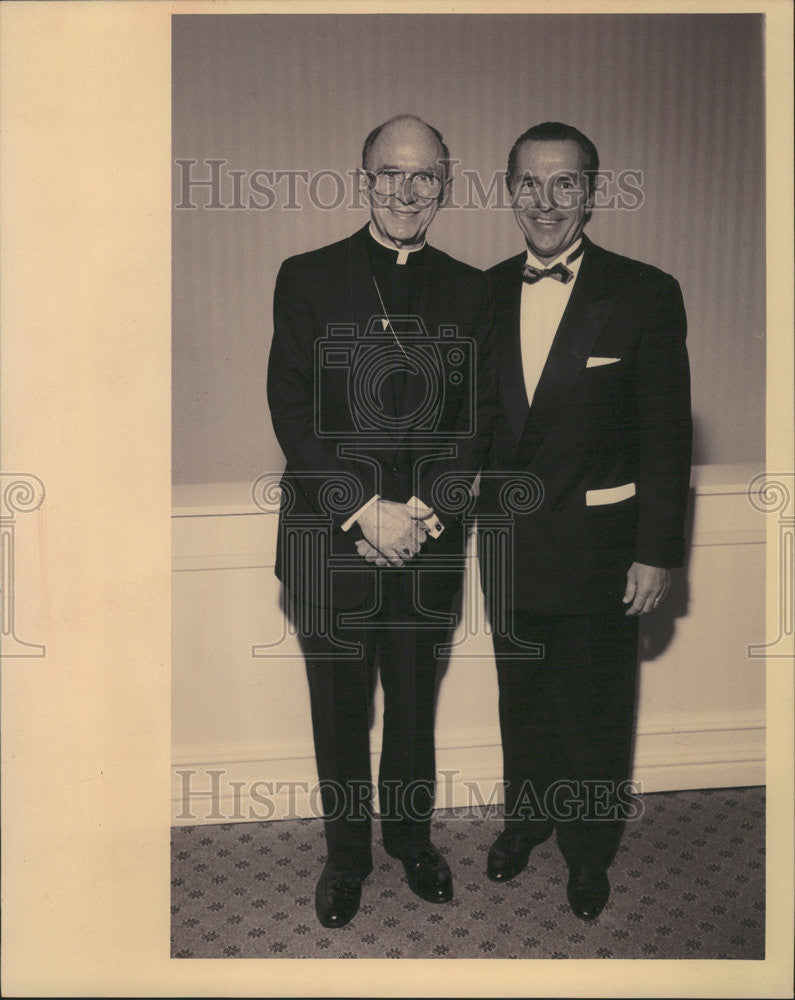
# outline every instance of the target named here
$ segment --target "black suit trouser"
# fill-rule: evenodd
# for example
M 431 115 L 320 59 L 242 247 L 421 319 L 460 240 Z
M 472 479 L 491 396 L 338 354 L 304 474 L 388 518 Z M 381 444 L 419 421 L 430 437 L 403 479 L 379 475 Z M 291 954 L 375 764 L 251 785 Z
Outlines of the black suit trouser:
M 369 733 L 376 678 L 379 670 L 384 696 L 382 751 L 378 779 L 380 819 L 385 849 L 394 856 L 409 856 L 429 842 L 435 787 L 434 712 L 437 667 L 435 649 L 449 640 L 450 630 L 447 626 L 422 627 L 406 612 L 405 589 L 384 570 L 382 600 L 377 614 L 368 618 L 368 625 L 340 623 L 341 612 L 330 609 L 313 609 L 321 626 L 299 631 L 309 684 L 315 751 L 329 860 L 365 877 L 373 868 L 371 841 L 372 794 Z M 361 647 L 357 654 L 340 656 L 340 641 Z
M 540 843 L 556 828 L 560 848 L 568 866 L 583 864 L 606 869 L 615 855 L 626 818 L 638 809 L 627 783 L 630 771 L 637 670 L 637 618 L 618 613 L 544 617 L 516 609 L 513 619 L 513 635 L 521 641 L 543 644 L 544 651 L 541 659 L 530 659 L 507 637 L 494 635 L 499 685 L 499 713 L 502 737 L 505 792 L 505 825 L 522 831 Z

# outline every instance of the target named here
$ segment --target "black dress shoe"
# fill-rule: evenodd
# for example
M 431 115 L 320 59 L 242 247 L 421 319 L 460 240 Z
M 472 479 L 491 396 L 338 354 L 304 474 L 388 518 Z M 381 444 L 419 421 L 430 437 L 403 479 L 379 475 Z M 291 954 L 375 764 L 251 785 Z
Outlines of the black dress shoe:
M 509 881 L 518 875 L 526 868 L 531 851 L 540 841 L 536 839 L 531 839 L 524 832 L 508 829 L 504 829 L 491 846 L 488 854 L 486 872 L 487 876 L 491 881 L 502 883 Z
M 321 924 L 328 928 L 342 928 L 356 915 L 360 904 L 362 879 L 349 870 L 328 862 L 322 872 L 316 888 L 316 913 Z
M 569 869 L 569 879 L 567 887 L 567 896 L 570 907 L 576 916 L 584 920 L 595 920 L 601 913 L 609 898 L 610 892 L 610 887 L 607 873 L 603 870 L 590 868 L 586 866 L 578 866 Z
M 453 897 L 452 874 L 447 862 L 431 843 L 411 855 L 398 857 L 405 870 L 409 886 L 416 895 L 428 902 L 441 903 L 450 901 Z

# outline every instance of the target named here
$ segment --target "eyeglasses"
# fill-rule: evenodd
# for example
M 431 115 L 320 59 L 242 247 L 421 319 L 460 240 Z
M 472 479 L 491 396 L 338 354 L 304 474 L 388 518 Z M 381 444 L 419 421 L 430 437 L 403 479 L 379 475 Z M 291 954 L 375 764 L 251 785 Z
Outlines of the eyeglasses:
M 370 188 L 376 193 L 383 196 L 393 195 L 403 191 L 405 184 L 408 180 L 413 196 L 419 200 L 432 200 L 438 197 L 442 191 L 443 181 L 438 175 L 427 171 L 419 171 L 408 173 L 398 170 L 385 169 L 374 172 L 364 170 L 363 172 L 367 177 Z

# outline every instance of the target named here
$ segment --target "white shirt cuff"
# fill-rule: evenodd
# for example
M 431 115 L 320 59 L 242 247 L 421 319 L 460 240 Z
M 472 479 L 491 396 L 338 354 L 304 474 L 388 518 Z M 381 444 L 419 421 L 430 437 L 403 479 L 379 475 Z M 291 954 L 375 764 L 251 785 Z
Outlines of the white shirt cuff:
M 341 525 L 341 530 L 346 533 L 350 528 L 367 509 L 378 500 L 380 499 L 380 495 L 376 494 L 361 507 Z

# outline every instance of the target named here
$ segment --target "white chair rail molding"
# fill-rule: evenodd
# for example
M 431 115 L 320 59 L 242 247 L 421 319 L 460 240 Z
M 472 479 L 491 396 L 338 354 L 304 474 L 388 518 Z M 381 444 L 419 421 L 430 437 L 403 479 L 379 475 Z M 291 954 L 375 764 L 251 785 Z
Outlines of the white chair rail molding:
M 303 658 L 280 607 L 280 585 L 274 575 L 277 508 L 252 499 L 252 483 L 176 485 L 173 490 L 172 821 L 174 825 L 245 821 L 319 815 L 308 691 Z M 761 482 L 761 468 L 749 465 L 712 465 L 693 468 L 688 567 L 675 573 L 671 593 L 663 609 L 643 619 L 633 783 L 644 792 L 764 784 L 765 775 L 765 642 L 773 638 L 765 635 L 765 541 L 770 513 L 748 493 L 752 484 Z M 439 690 L 436 727 L 438 784 L 436 806 L 445 808 L 502 802 L 501 749 L 497 710 L 497 680 L 479 582 L 474 538 L 470 538 L 462 617 Z M 380 689 L 376 694 L 371 740 L 373 773 L 377 773 L 381 704 Z

